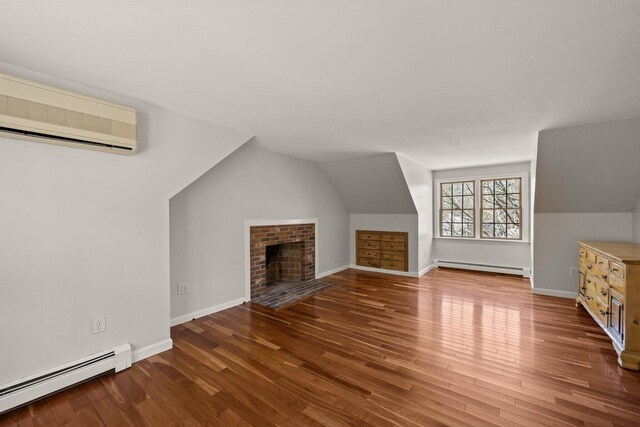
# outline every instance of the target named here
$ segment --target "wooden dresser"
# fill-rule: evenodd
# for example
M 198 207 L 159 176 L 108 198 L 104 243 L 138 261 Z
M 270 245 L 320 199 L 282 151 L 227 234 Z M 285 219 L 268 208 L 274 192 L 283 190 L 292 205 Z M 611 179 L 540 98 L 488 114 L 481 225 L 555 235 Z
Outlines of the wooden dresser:
M 408 232 L 402 232 L 377 231 L 363 230 L 356 230 L 356 251 L 357 265 L 391 270 L 404 271 L 408 271 Z
M 636 370 L 640 370 L 640 244 L 587 241 L 579 241 L 579 286 L 576 306 L 582 305 L 611 338 L 615 349 L 618 354 L 618 363 L 623 367 Z

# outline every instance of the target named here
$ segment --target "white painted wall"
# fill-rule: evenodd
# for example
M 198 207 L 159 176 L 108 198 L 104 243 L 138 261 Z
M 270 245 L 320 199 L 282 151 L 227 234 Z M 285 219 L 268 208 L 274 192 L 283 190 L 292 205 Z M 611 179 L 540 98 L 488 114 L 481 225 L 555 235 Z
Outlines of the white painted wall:
M 397 157 L 395 153 L 382 154 L 320 164 L 335 186 L 347 207 L 350 213 L 393 214 L 415 214 L 417 211 Z
M 535 213 L 534 277 L 533 285 L 534 291 L 547 290 L 555 291 L 557 295 L 571 297 L 576 295 L 578 277 L 569 275 L 569 268 L 578 266 L 578 240 L 629 241 L 633 225 L 633 213 L 624 213 Z
M 245 219 L 280 219 L 319 218 L 318 235 L 319 256 L 316 260 L 320 274 L 349 264 L 348 244 L 349 220 L 347 209 L 329 179 L 317 164 L 262 149 L 251 143 L 242 147 L 171 199 L 171 319 L 234 301 L 243 297 L 243 248 Z M 192 288 L 189 294 L 177 295 L 177 284 L 188 282 Z
M 540 131 L 537 149 L 534 224 L 534 270 L 532 283 L 534 291 L 565 296 L 575 296 L 578 277 L 569 275 L 569 267 L 577 267 L 577 240 L 628 241 L 634 240 L 634 214 L 640 195 L 640 170 L 637 165 L 640 161 L 640 118 L 629 119 Z
M 432 171 L 410 160 L 403 156 L 398 155 L 398 160 L 404 175 L 405 179 L 418 213 L 418 272 L 422 272 L 432 264 L 433 226 L 433 182 Z
M 633 216 L 634 219 L 633 224 L 633 241 L 636 243 L 640 244 L 640 198 L 639 198 L 635 206 Z
M 134 106 L 140 113 L 139 137 L 141 150 L 136 156 L 129 157 L 9 139 L 0 139 L 0 354 L 0 385 L 111 347 L 129 341 L 135 351 L 169 339 L 169 198 L 248 139 L 247 135 L 147 105 L 16 68 L 0 65 L 3 71 Z M 106 332 L 94 336 L 91 332 L 91 318 L 106 314 Z
M 433 251 L 434 259 L 440 260 L 478 264 L 486 264 L 504 267 L 519 268 L 531 268 L 531 253 L 529 241 L 530 220 L 525 219 L 527 215 L 523 214 L 523 241 L 515 242 L 505 242 L 493 241 L 434 238 Z M 512 174 L 524 174 L 528 178 L 531 166 L 529 162 L 517 163 L 470 168 L 433 171 L 434 185 L 433 196 L 434 206 L 437 206 L 437 201 L 439 186 L 436 180 L 447 180 L 451 179 L 502 176 Z M 523 195 L 523 206 L 525 211 L 530 202 L 530 196 Z M 438 213 L 434 211 L 433 225 L 435 231 L 438 226 Z M 531 194 L 529 186 L 527 186 L 527 195 Z
M 408 268 L 410 273 L 418 273 L 418 230 L 419 228 L 418 223 L 419 219 L 417 214 L 349 214 L 350 222 L 350 263 L 356 265 L 356 230 L 394 231 L 403 232 L 408 232 L 409 238 L 408 244 L 409 258 L 409 263 Z
M 640 117 L 565 128 L 545 130 L 539 133 L 537 156 L 537 179 L 536 212 L 550 213 L 595 212 L 632 212 L 640 193 Z

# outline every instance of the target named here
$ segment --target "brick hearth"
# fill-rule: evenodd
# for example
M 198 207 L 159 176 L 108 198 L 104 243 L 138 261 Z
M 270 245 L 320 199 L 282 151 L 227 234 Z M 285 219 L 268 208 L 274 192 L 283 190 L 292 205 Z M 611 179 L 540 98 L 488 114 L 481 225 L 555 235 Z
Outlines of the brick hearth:
M 315 278 L 315 224 L 294 224 L 290 225 L 250 226 L 250 273 L 251 299 L 264 295 L 266 283 L 266 247 L 272 245 L 300 242 L 303 257 L 302 262 L 302 276 L 301 280 L 311 280 Z

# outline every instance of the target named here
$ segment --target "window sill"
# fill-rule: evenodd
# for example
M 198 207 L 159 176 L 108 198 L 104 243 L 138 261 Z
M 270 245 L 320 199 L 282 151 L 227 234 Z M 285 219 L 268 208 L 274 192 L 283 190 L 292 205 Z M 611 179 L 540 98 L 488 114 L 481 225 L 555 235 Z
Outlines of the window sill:
M 432 239 L 439 241 L 470 243 L 482 244 L 484 243 L 504 245 L 529 245 L 530 242 L 527 240 L 513 240 L 491 239 L 469 238 L 435 237 Z

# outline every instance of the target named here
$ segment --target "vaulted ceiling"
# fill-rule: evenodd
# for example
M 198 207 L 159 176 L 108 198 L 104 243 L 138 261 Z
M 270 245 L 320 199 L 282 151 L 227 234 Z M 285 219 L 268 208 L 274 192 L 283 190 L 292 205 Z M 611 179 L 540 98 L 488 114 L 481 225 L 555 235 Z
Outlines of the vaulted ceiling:
M 627 0 L 436 0 L 271 1 L 31 1 L 0 1 L 0 60 L 158 105 L 253 134 L 260 145 L 319 163 L 396 151 L 430 168 L 438 169 L 526 160 L 531 159 L 538 130 L 640 115 L 640 2 Z

